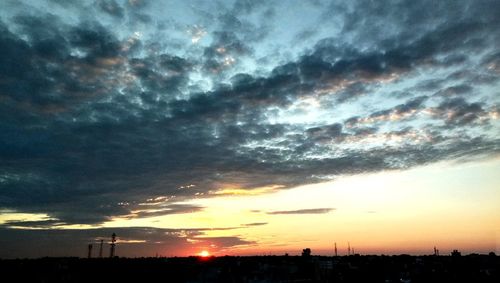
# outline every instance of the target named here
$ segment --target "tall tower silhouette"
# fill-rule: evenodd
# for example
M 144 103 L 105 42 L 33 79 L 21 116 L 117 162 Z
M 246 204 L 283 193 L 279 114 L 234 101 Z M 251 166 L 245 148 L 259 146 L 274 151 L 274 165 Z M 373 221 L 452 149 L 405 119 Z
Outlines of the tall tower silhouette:
M 351 253 L 350 242 L 348 242 L 348 254 L 346 255 L 350 255 Z
M 88 247 L 88 258 L 90 259 L 92 256 L 92 249 L 93 245 L 91 244 L 89 244 Z
M 101 238 L 100 242 L 99 257 L 100 258 L 102 258 L 103 254 L 103 241 Z
M 334 251 L 336 258 L 338 255 L 337 245 L 335 241 L 334 246 Z
M 116 235 L 114 232 L 112 235 L 112 237 L 110 251 L 110 258 L 113 258 L 115 253 L 115 249 Z

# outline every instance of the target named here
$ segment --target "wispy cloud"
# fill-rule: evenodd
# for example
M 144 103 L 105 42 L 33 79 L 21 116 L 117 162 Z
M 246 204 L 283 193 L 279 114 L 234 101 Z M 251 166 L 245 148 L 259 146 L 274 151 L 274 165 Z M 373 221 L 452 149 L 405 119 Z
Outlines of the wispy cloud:
M 267 222 L 253 222 L 255 223 L 251 223 L 241 224 L 242 226 L 247 227 L 261 226 L 266 225 L 269 223 Z
M 292 210 L 276 211 L 272 211 L 266 213 L 272 215 L 285 214 L 323 214 L 328 213 L 334 210 L 337 210 L 334 208 L 316 208 L 312 209 L 304 209 Z
M 202 206 L 186 204 L 168 204 L 166 205 L 162 205 L 155 207 L 157 208 L 152 208 L 136 210 L 131 211 L 131 215 L 126 217 L 133 218 L 140 218 L 160 216 L 166 215 L 177 214 L 193 213 L 202 211 L 205 208 Z

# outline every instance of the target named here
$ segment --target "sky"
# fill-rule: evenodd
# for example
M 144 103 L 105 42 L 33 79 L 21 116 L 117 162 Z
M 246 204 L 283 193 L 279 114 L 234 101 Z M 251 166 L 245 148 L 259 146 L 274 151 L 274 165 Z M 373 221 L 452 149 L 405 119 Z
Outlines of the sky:
M 306 247 L 314 254 L 333 255 L 335 242 L 341 255 L 346 255 L 348 245 L 360 254 L 431 254 L 435 245 L 444 255 L 457 248 L 464 253 L 500 252 L 500 32 L 500 0 L 405 0 L 383 1 L 357 0 L 210 1 L 118 0 L 2 0 L 0 4 L 0 258 L 59 256 L 86 256 L 88 244 L 94 244 L 94 257 L 100 240 L 104 240 L 107 256 L 111 233 L 117 233 L 117 256 L 187 256 L 206 251 L 213 255 L 299 254 Z

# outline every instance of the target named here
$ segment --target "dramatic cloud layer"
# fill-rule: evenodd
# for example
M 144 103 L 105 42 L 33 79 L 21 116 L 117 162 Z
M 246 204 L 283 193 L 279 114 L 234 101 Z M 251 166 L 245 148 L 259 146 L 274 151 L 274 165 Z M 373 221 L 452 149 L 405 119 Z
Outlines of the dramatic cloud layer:
M 500 3 L 494 0 L 406 1 L 265 1 L 179 1 L 174 4 L 163 1 L 80 1 L 71 5 L 62 0 L 30 1 L 0 2 L 0 208 L 18 212 L 47 214 L 50 218 L 44 222 L 4 223 L 8 226 L 42 227 L 69 224 L 100 224 L 117 216 L 135 218 L 201 211 L 203 207 L 185 204 L 194 198 L 214 197 L 229 189 L 256 191 L 268 187 L 283 189 L 332 179 L 337 176 L 404 168 L 451 159 L 466 159 L 497 155 L 500 150 L 499 134 L 500 24 L 498 14 Z M 316 209 L 299 211 L 277 213 L 319 213 Z

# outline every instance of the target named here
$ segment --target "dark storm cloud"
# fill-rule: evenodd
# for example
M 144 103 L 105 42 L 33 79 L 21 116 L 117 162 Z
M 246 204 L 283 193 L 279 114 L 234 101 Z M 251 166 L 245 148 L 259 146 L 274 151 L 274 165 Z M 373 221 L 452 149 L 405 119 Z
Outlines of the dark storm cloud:
M 327 92 L 330 88 L 342 86 L 345 88 L 345 94 L 339 96 L 339 101 L 348 100 L 350 92 L 354 97 L 358 93 L 363 94 L 369 84 L 377 83 L 396 78 L 405 74 L 418 67 L 437 66 L 441 64 L 433 57 L 442 54 L 447 54 L 458 49 L 464 51 L 477 49 L 481 44 L 485 44 L 483 37 L 478 37 L 479 34 L 483 34 L 483 24 L 473 22 L 469 23 L 458 23 L 453 26 L 444 25 L 440 26 L 409 43 L 396 41 L 381 50 L 363 52 L 350 46 L 338 46 L 335 39 L 329 39 L 321 40 L 315 47 L 312 53 L 302 56 L 295 62 L 276 67 L 271 76 L 264 80 L 255 77 L 253 82 L 248 80 L 242 85 L 254 84 L 258 82 L 263 85 L 276 79 L 278 83 L 283 79 L 288 79 L 277 85 L 290 95 L 294 96 L 313 91 Z M 277 97 L 285 101 L 289 96 L 282 95 Z M 460 44 L 464 41 L 469 44 Z
M 3 225 L 8 227 L 12 227 L 19 228 L 19 227 L 26 228 L 42 228 L 49 229 L 51 228 L 66 224 L 56 220 L 47 220 L 33 221 L 13 220 L 9 220 L 11 221 L 6 221 Z
M 158 100 L 160 100 L 159 93 L 168 92 L 172 94 L 179 93 L 181 88 L 185 87 L 188 79 L 186 74 L 192 69 L 192 64 L 186 60 L 177 56 L 172 56 L 167 54 L 163 54 L 158 56 L 152 56 L 144 58 L 133 58 L 128 62 L 134 75 L 141 81 L 141 86 L 148 92 L 143 92 L 139 98 L 144 102 L 150 104 L 157 104 Z
M 435 110 L 435 115 L 442 116 L 447 124 L 460 125 L 471 123 L 477 121 L 480 117 L 485 115 L 486 113 L 481 103 L 468 103 L 465 99 L 461 98 L 453 98 L 455 99 L 444 100 Z
M 230 32 L 238 34 L 241 41 L 254 43 L 258 42 L 266 38 L 272 28 L 273 20 L 276 14 L 274 6 L 275 4 L 269 1 L 256 1 L 238 0 L 233 3 L 232 7 L 226 7 L 219 12 L 217 16 L 217 32 Z M 257 17 L 257 20 L 250 20 L 251 15 Z
M 295 210 L 277 211 L 273 211 L 266 213 L 271 215 L 286 214 L 323 214 L 328 213 L 333 210 L 335 210 L 335 208 L 317 208 L 313 209 L 303 209 Z
M 361 17 L 345 23 L 344 30 L 367 35 L 355 46 L 332 37 L 323 39 L 295 57 L 276 66 L 269 72 L 224 74 L 233 77 L 227 81 L 212 75 L 213 85 L 208 91 L 192 78 L 197 71 L 222 68 L 226 55 L 253 57 L 255 50 L 250 34 L 257 28 L 238 15 L 221 13 L 211 43 L 200 48 L 198 57 L 189 52 L 174 53 L 160 48 L 150 52 L 146 45 L 154 39 L 121 38 L 107 25 L 88 19 L 69 24 L 54 15 L 18 15 L 0 24 L 0 200 L 0 206 L 18 211 L 49 214 L 53 222 L 30 223 L 42 227 L 45 223 L 98 224 L 118 216 L 129 216 L 147 199 L 162 197 L 181 202 L 196 197 L 216 196 L 217 191 L 233 184 L 245 189 L 276 185 L 285 188 L 327 180 L 335 175 L 362 173 L 415 166 L 450 159 L 499 154 L 498 140 L 487 136 L 457 135 L 458 131 L 473 127 L 494 108 L 493 101 L 469 98 L 479 86 L 468 81 L 486 85 L 498 82 L 498 52 L 486 50 L 498 42 L 498 21 L 486 4 L 494 2 L 470 2 L 467 12 L 464 5 L 455 5 L 442 18 L 412 17 L 419 15 L 423 6 L 415 2 L 404 9 L 401 30 L 387 37 L 377 38 L 378 33 L 369 33 L 359 29 L 371 23 Z M 332 107 L 349 106 L 375 93 L 385 84 L 436 69 L 442 70 L 450 66 L 458 69 L 454 76 L 419 83 L 403 96 L 405 101 L 391 102 L 381 106 L 371 105 L 366 114 L 350 113 L 340 121 L 303 125 L 285 122 L 269 123 L 272 116 L 303 98 L 328 99 Z M 408 118 L 427 106 L 433 119 L 449 127 L 444 131 L 430 122 L 425 136 L 415 141 L 419 129 L 392 121 L 389 129 L 371 125 L 362 126 L 360 122 L 401 116 Z M 163 206 L 159 204 L 149 206 L 134 217 L 140 217 L 201 211 L 201 206 Z M 401 146 L 364 148 L 356 143 L 364 137 L 408 138 Z M 379 3 L 372 3 L 352 13 L 371 14 L 373 9 L 386 14 L 397 8 Z M 465 70 L 464 64 L 470 60 L 463 54 L 487 54 L 476 67 Z M 244 1 L 239 3 L 243 14 L 253 13 L 262 8 Z M 430 97 L 433 93 L 450 92 L 436 97 L 440 100 L 434 108 L 422 92 Z M 129 1 L 122 7 L 126 13 L 142 1 Z M 420 23 L 413 32 L 409 25 L 412 19 Z M 112 9 L 114 1 L 105 1 Z M 366 47 L 368 41 L 374 44 L 370 49 Z M 441 12 L 444 4 L 436 4 Z
M 306 29 L 297 33 L 294 38 L 293 41 L 295 44 L 308 40 L 312 37 L 317 33 L 317 30 L 311 29 Z
M 111 90 L 113 86 L 113 69 L 119 63 L 120 45 L 113 35 L 98 24 L 92 23 L 85 23 L 86 27 L 76 27 L 63 31 L 64 26 L 59 26 L 57 20 L 51 16 L 40 18 L 22 16 L 16 18 L 19 28 L 25 32 L 29 39 L 25 41 L 14 34 L 4 25 L 0 23 L 2 48 L 1 65 L 0 74 L 3 78 L 0 90 L 2 97 L 16 107 L 32 115 L 65 111 L 90 97 L 94 97 Z M 83 56 L 74 56 L 70 54 L 73 49 L 81 52 Z M 8 115 L 13 119 L 17 115 Z
M 212 245 L 216 251 L 243 245 L 250 245 L 255 243 L 235 236 L 217 237 L 206 237 L 203 232 L 209 229 L 168 229 L 140 227 L 83 229 L 59 230 L 35 230 L 0 228 L 0 244 L 3 248 L 0 252 L 0 258 L 12 258 L 58 256 L 69 256 L 86 257 L 86 246 L 90 243 L 94 245 L 95 258 L 97 254 L 97 249 L 101 239 L 104 240 L 104 256 L 107 257 L 109 253 L 109 242 L 112 233 L 116 233 L 118 240 L 116 246 L 116 255 L 123 257 L 150 256 L 160 253 L 164 255 L 195 255 L 204 247 Z
M 254 12 L 255 10 L 259 8 L 264 7 L 267 1 L 261 0 L 254 1 L 248 0 L 237 0 L 234 2 L 233 11 L 235 13 L 246 13 L 246 14 Z
M 487 29 L 497 26 L 499 22 L 495 12 L 499 7 L 498 1 L 493 0 L 475 1 L 462 1 L 448 0 L 436 2 L 431 0 L 415 1 L 408 0 L 394 1 L 390 3 L 378 1 L 357 0 L 348 2 L 342 1 L 330 1 L 324 9 L 323 21 L 336 20 L 342 16 L 342 33 L 353 35 L 353 42 L 359 42 L 367 46 L 392 45 L 396 42 L 392 39 L 396 39 L 400 42 L 410 41 L 417 35 L 424 34 L 431 28 L 441 24 L 450 26 L 470 22 L 486 23 L 482 28 Z
M 338 124 L 326 125 L 326 126 L 310 128 L 305 131 L 309 138 L 310 138 L 317 142 L 326 141 L 339 137 L 342 133 L 342 125 L 337 123 Z
M 102 11 L 109 14 L 110 15 L 119 18 L 123 18 L 124 14 L 124 10 L 116 1 L 112 0 L 100 0 L 96 1 L 96 3 Z
M 72 6 L 70 5 L 74 3 L 71 3 L 65 0 L 49 0 L 49 2 L 51 2 L 55 3 L 64 7 L 70 6 Z
M 128 0 L 126 3 L 127 6 L 136 9 L 141 9 L 147 7 L 153 1 L 149 0 Z
M 472 157 L 483 158 L 489 155 L 498 155 L 500 152 L 499 140 L 490 140 L 479 137 L 466 137 L 461 140 L 456 141 L 445 147 L 438 143 L 444 141 L 449 142 L 449 139 L 436 135 L 432 142 L 423 145 L 423 149 L 413 148 L 409 146 L 398 149 L 386 149 L 377 151 L 376 155 L 387 155 L 384 159 L 387 167 L 396 169 L 401 168 L 409 168 L 416 165 L 423 164 L 429 164 L 441 160 L 460 160 L 464 161 Z
M 212 33 L 213 40 L 212 44 L 204 49 L 204 68 L 206 72 L 217 74 L 231 67 L 235 62 L 231 61 L 239 57 L 246 55 L 250 55 L 252 51 L 248 45 L 233 32 L 225 31 L 217 31 Z
M 344 122 L 347 127 L 355 127 L 359 124 L 366 123 L 372 123 L 390 120 L 397 120 L 411 117 L 416 111 L 424 108 L 424 102 L 429 98 L 426 96 L 421 96 L 410 99 L 406 103 L 397 105 L 392 108 L 377 111 L 371 114 L 367 117 L 352 117 L 348 119 Z
M 383 52 L 377 51 L 362 53 L 355 49 L 338 48 L 333 41 L 327 40 L 320 42 L 316 47 L 314 53 L 301 59 L 299 63 L 301 73 L 306 80 L 318 80 L 318 83 L 326 82 L 330 80 L 353 79 L 363 82 L 380 80 L 391 74 L 403 74 L 416 67 L 435 64 L 433 56 L 440 54 L 445 54 L 459 48 L 464 51 L 473 50 L 483 44 L 473 40 L 468 44 L 459 44 L 470 37 L 476 38 L 482 31 L 482 23 L 462 23 L 455 26 L 441 26 L 410 43 L 396 42 Z M 486 40 L 482 38 L 476 39 L 481 42 Z
M 422 108 L 424 103 L 428 98 L 427 96 L 420 96 L 411 99 L 404 104 L 401 104 L 394 107 L 393 111 L 397 114 L 405 114 L 410 112 L 414 110 Z
M 460 84 L 460 85 L 451 86 L 447 88 L 441 90 L 436 94 L 439 95 L 451 96 L 454 95 L 462 95 L 471 93 L 473 91 L 473 87 L 472 87 L 469 85 L 464 84 Z
M 439 90 L 442 88 L 443 84 L 446 80 L 444 79 L 430 79 L 428 80 L 424 80 L 418 83 L 413 89 L 414 90 L 418 91 L 427 92 L 432 91 Z
M 85 22 L 80 26 L 76 27 L 71 30 L 69 34 L 69 40 L 73 47 L 80 51 L 84 52 L 84 57 L 88 62 L 93 63 L 103 58 L 116 58 L 116 56 L 120 55 L 121 47 L 119 42 L 111 32 L 99 24 L 94 22 Z

